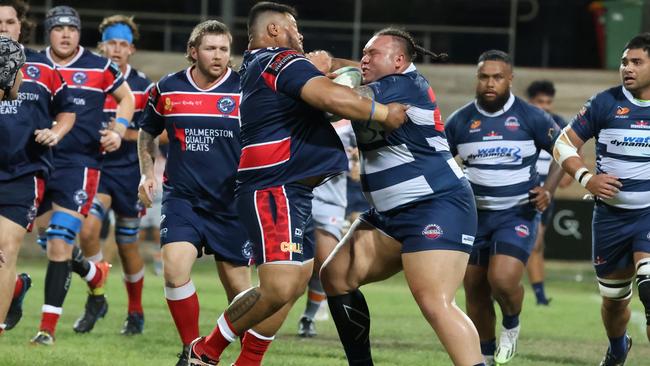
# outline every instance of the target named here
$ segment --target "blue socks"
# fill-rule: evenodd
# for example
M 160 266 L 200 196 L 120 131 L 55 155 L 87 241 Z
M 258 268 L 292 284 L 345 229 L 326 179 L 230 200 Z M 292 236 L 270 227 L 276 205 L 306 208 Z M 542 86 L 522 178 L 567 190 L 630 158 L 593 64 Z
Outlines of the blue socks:
M 536 298 L 536 301 L 538 305 L 547 305 L 549 304 L 549 300 L 547 298 L 545 294 L 544 286 L 544 282 L 542 281 L 543 282 L 532 283 L 531 285 L 535 294 Z
M 512 329 L 518 326 L 519 324 L 519 314 L 512 315 L 508 315 L 504 314 L 503 315 L 502 325 L 507 329 Z
M 496 350 L 496 340 L 495 338 L 487 341 L 482 341 L 480 342 L 481 354 L 485 356 L 493 356 Z
M 622 336 L 613 338 L 609 338 L 610 344 L 609 348 L 614 357 L 619 360 L 624 358 L 626 354 L 627 348 L 627 338 L 625 332 Z

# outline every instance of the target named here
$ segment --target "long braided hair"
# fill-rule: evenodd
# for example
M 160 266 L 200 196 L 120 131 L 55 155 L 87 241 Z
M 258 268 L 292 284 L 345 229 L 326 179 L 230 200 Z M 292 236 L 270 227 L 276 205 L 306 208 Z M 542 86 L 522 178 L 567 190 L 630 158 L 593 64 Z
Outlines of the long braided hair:
M 449 58 L 448 54 L 444 53 L 437 54 L 421 46 L 416 44 L 414 39 L 410 33 L 402 29 L 391 27 L 380 30 L 374 34 L 377 36 L 392 36 L 400 39 L 404 44 L 407 53 L 411 60 L 415 60 L 418 55 L 431 57 L 432 62 L 446 62 Z

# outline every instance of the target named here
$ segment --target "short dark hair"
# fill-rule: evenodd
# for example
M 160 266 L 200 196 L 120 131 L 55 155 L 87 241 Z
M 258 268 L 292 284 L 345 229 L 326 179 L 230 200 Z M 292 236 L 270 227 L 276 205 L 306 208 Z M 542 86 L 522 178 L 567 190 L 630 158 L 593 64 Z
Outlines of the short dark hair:
M 31 35 L 31 31 L 34 29 L 35 25 L 31 20 L 27 19 L 27 14 L 30 8 L 29 4 L 27 2 L 20 0 L 0 0 L 0 6 L 12 7 L 16 10 L 17 18 L 21 24 L 21 32 L 19 42 L 23 43 L 29 39 Z
M 650 55 L 650 32 L 646 32 L 639 34 L 631 39 L 625 46 L 624 50 L 631 49 L 643 49 L 649 57 Z
M 446 53 L 437 54 L 428 50 L 421 46 L 416 44 L 414 39 L 410 33 L 405 30 L 393 27 L 387 27 L 375 33 L 374 36 L 391 36 L 398 39 L 401 43 L 410 61 L 414 60 L 418 54 L 430 56 L 434 62 L 445 61 L 449 58 Z
M 247 25 L 249 33 L 257 20 L 262 13 L 267 12 L 272 12 L 284 14 L 289 14 L 296 18 L 297 18 L 298 14 L 295 8 L 291 6 L 283 4 L 272 2 L 267 1 L 263 1 L 256 4 L 250 9 L 248 19 Z
M 492 49 L 494 50 L 489 50 L 484 52 L 480 55 L 478 59 L 478 63 L 486 61 L 500 61 L 505 63 L 508 65 L 512 66 L 512 60 L 510 56 L 504 51 L 498 50 Z
M 527 95 L 530 100 L 540 94 L 547 95 L 554 98 L 556 90 L 552 81 L 546 80 L 536 80 L 531 83 L 527 89 Z

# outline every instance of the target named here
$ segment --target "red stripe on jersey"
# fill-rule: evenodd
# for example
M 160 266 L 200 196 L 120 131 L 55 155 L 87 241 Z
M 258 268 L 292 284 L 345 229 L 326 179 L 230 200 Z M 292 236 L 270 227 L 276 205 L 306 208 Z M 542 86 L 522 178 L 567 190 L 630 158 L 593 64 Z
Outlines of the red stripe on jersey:
M 262 73 L 262 76 L 266 84 L 269 88 L 275 92 L 277 91 L 276 88 L 276 75 L 274 75 L 266 71 Z
M 88 198 L 87 198 L 86 202 L 77 210 L 86 217 L 92 205 L 95 196 L 97 192 L 100 176 L 100 171 L 96 169 L 88 168 L 85 169 L 84 186 L 82 189 L 86 192 Z
M 444 130 L 444 124 L 442 120 L 440 111 L 438 107 L 436 105 L 436 108 L 433 113 L 434 115 L 434 124 L 436 131 L 441 132 L 445 131 Z M 430 98 L 431 102 L 435 103 L 436 101 L 436 96 L 432 88 L 430 86 L 427 91 Z
M 286 199 L 281 199 L 284 195 L 282 192 L 282 187 L 272 187 L 266 189 L 255 191 L 255 202 L 263 243 L 264 256 L 263 261 L 268 262 L 290 260 L 290 251 L 282 251 L 282 242 L 290 242 L 288 235 L 288 213 L 286 207 Z M 275 221 L 271 205 L 271 199 L 273 199 L 275 204 Z
M 160 96 L 158 105 L 162 104 L 161 108 L 157 106 L 158 111 L 165 116 L 184 115 L 195 115 L 204 116 L 206 115 L 239 118 L 239 114 L 240 94 L 196 93 L 189 93 L 175 92 L 173 93 L 165 93 Z
M 34 177 L 35 189 L 35 196 L 33 204 L 34 209 L 34 213 L 36 213 L 43 199 L 45 190 L 45 180 L 40 177 Z M 30 232 L 32 231 L 34 223 L 33 219 L 27 226 L 27 231 Z
M 50 94 L 51 94 L 59 88 L 53 85 L 53 80 L 58 78 L 52 77 L 55 73 L 53 69 L 44 64 L 32 63 L 25 63 L 21 70 L 23 75 L 23 81 L 33 81 L 40 84 L 47 89 Z
M 186 151 L 186 139 L 185 130 L 182 128 L 177 128 L 174 122 L 173 126 L 174 132 L 174 137 L 179 141 L 181 148 L 182 151 Z
M 290 150 L 291 144 L 291 138 L 289 137 L 282 140 L 259 144 L 249 145 L 242 148 L 242 150 L 238 170 L 257 169 L 277 165 L 289 160 L 291 156 Z
M 115 80 L 111 73 L 100 70 L 69 69 L 62 68 L 58 69 L 69 87 L 76 88 L 89 88 L 98 89 L 102 91 L 111 85 Z
M 428 89 L 428 94 L 430 98 L 431 102 L 435 103 L 436 101 L 436 96 L 434 92 L 430 86 Z
M 145 92 L 132 92 L 134 96 L 135 100 L 135 112 L 142 111 L 146 107 L 148 96 Z M 103 109 L 106 113 L 106 111 L 116 111 L 118 105 L 116 100 L 112 95 L 108 94 L 106 97 Z

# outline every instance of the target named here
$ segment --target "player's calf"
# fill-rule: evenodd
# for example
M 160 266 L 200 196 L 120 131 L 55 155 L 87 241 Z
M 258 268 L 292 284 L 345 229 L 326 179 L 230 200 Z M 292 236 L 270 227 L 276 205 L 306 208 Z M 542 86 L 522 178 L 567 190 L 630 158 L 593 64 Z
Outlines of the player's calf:
M 637 262 L 636 269 L 636 282 L 638 287 L 639 297 L 644 307 L 645 311 L 646 321 L 647 328 L 646 329 L 648 340 L 650 340 L 650 258 L 643 258 Z

